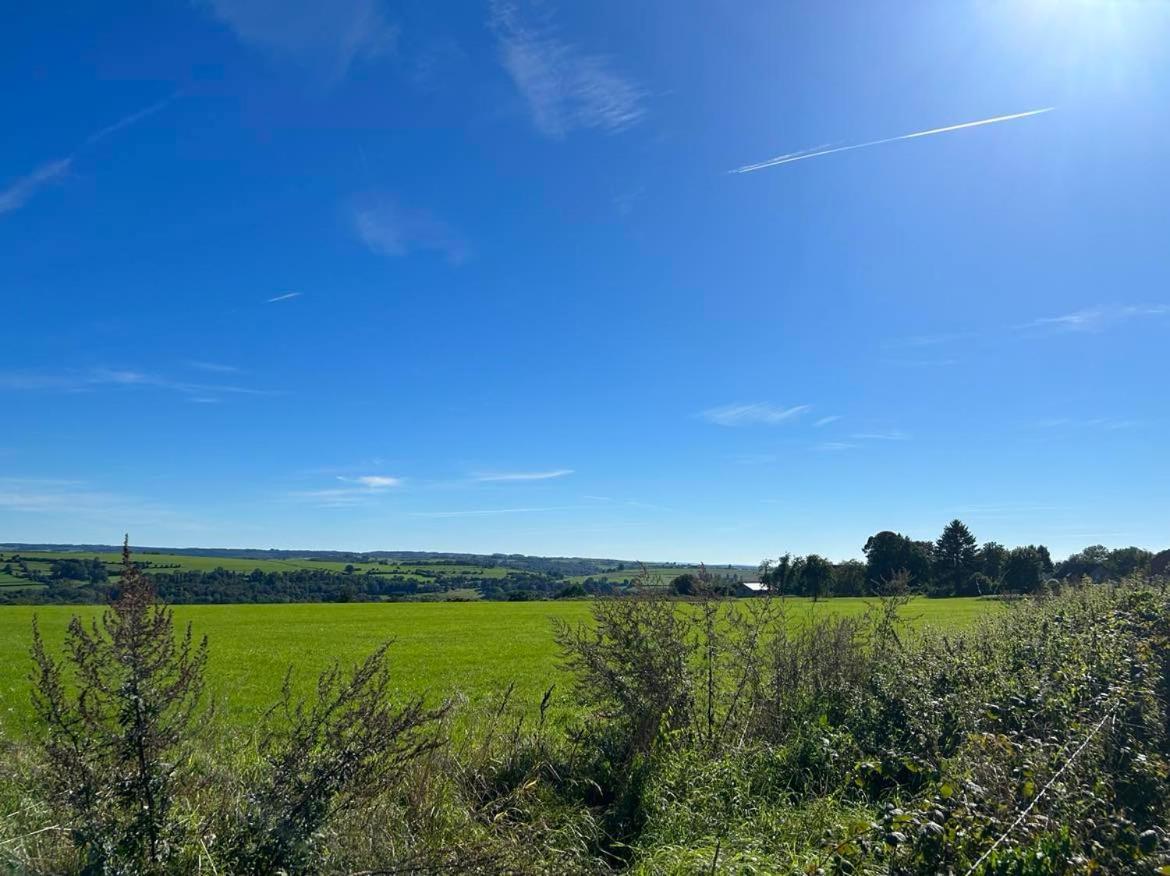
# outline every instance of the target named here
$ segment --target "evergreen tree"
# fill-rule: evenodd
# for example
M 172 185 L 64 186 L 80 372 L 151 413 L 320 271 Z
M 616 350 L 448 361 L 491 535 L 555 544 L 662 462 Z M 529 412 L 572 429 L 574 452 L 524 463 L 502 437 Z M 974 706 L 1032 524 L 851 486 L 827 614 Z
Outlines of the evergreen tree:
M 936 595 L 973 595 L 975 591 L 973 576 L 979 571 L 977 541 L 967 526 L 956 518 L 946 526 L 935 545 L 934 554 L 934 582 Z

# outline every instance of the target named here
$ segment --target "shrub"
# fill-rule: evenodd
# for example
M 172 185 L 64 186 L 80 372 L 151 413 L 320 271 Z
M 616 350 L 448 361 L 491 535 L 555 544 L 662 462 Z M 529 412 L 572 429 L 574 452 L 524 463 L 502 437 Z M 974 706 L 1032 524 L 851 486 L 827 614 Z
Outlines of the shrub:
M 170 609 L 155 603 L 151 584 L 132 563 L 127 545 L 123 551 L 123 566 L 118 595 L 99 621 L 87 627 L 76 615 L 68 627 L 64 665 L 50 657 L 34 618 L 32 655 L 35 663 L 33 703 L 43 731 L 40 740 L 48 795 L 65 820 L 82 854 L 87 872 L 148 873 L 161 871 L 179 852 L 179 830 L 172 815 L 203 687 L 207 640 L 195 644 L 190 626 L 177 642 Z
M 419 698 L 398 707 L 389 698 L 391 678 L 387 658 L 388 642 L 347 674 L 336 664 L 319 677 L 312 700 L 296 699 L 292 692 L 292 669 L 286 675 L 280 700 L 263 720 L 258 746 L 261 767 L 249 777 L 238 812 L 233 813 L 225 831 L 224 858 L 232 864 L 232 873 L 311 872 L 319 859 L 322 828 L 340 815 L 401 785 L 406 767 L 439 744 L 432 731 L 450 707 L 427 709 Z

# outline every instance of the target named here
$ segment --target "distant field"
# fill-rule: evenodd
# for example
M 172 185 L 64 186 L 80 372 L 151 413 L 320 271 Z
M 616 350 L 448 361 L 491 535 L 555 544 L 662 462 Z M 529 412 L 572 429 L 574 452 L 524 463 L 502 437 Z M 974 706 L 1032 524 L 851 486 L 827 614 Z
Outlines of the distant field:
M 632 564 L 623 569 L 568 577 L 568 581 L 580 583 L 589 578 L 617 583 L 628 580 L 633 581 L 643 575 L 643 567 L 636 564 Z M 645 567 L 645 574 L 649 576 L 651 583 L 669 584 L 677 576 L 687 573 L 696 574 L 700 572 L 700 566 L 673 565 L 669 566 L 650 565 Z M 755 580 L 756 575 L 742 568 L 707 567 L 707 571 L 716 576 L 733 576 L 740 580 Z
M 153 574 L 163 574 L 175 571 L 209 571 L 219 568 L 226 570 L 248 572 L 258 568 L 266 573 L 299 569 L 343 571 L 349 563 L 304 558 L 284 559 L 258 559 L 180 555 L 136 552 L 133 559 Z M 502 577 L 507 573 L 505 568 L 441 563 L 407 563 L 388 561 L 384 565 L 376 562 L 352 564 L 356 573 L 371 571 L 386 574 L 426 576 L 421 573 L 473 573 L 483 577 Z M 43 565 L 46 571 L 53 560 L 99 558 L 114 572 L 121 566 L 121 555 L 117 553 L 22 551 L 0 551 L 0 565 L 15 554 L 34 565 Z
M 588 601 L 516 603 L 492 602 L 451 603 L 238 605 L 176 606 L 176 619 L 193 624 L 196 635 L 207 634 L 211 647 L 210 684 L 212 695 L 224 705 L 222 720 L 244 726 L 275 698 L 287 666 L 295 665 L 297 681 L 304 684 L 334 659 L 352 664 L 387 639 L 395 639 L 391 653 L 398 683 L 404 692 L 428 694 L 436 699 L 458 692 L 479 703 L 499 696 L 511 681 L 516 683 L 518 701 L 535 705 L 549 684 L 565 685 L 558 671 L 550 618 L 578 621 L 589 618 Z M 48 640 L 58 644 L 71 615 L 93 613 L 94 609 L 72 606 L 4 606 L 0 608 L 0 724 L 22 723 L 29 713 L 27 687 L 31 619 L 35 613 Z M 906 612 L 917 623 L 952 628 L 966 626 L 998 604 L 974 599 L 913 600 Z M 798 622 L 805 611 L 856 613 L 864 611 L 867 599 L 834 599 L 815 605 L 804 599 L 789 599 Z

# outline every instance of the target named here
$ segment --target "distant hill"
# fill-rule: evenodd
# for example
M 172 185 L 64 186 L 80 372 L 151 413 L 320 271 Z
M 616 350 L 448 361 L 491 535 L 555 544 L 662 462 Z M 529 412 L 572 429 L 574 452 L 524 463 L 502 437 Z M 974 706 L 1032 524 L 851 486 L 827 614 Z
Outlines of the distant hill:
M 366 552 L 237 548 L 178 548 L 133 546 L 134 554 L 139 557 L 152 554 L 258 560 L 310 559 L 329 562 L 356 563 L 384 560 L 410 563 L 469 565 L 490 568 L 495 567 L 572 576 L 604 574 L 610 572 L 639 569 L 639 561 L 602 558 L 562 557 L 545 557 L 517 554 L 483 554 L 419 551 L 370 551 Z M 122 545 L 74 544 L 0 543 L 0 551 L 43 551 L 90 554 L 119 552 Z M 645 562 L 648 567 L 685 569 L 693 567 L 695 563 Z M 733 569 L 755 568 L 747 565 L 726 565 L 710 568 Z

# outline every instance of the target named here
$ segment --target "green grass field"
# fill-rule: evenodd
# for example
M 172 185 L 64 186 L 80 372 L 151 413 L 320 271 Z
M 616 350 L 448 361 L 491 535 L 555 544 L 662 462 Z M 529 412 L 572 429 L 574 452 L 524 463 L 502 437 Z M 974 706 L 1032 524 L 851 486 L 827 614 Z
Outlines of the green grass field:
M 288 571 L 298 569 L 343 571 L 348 564 L 343 562 L 317 560 L 306 558 L 274 559 L 255 559 L 227 557 L 195 556 L 137 552 L 134 559 L 153 574 L 164 574 L 175 571 L 209 571 L 219 568 L 231 571 L 251 572 L 254 568 L 266 572 Z M 475 574 L 484 577 L 503 577 L 507 572 L 506 568 L 442 563 L 404 563 L 389 560 L 385 566 L 375 563 L 352 563 L 357 573 L 364 573 L 370 570 L 384 574 L 413 575 L 423 579 L 428 576 L 419 573 Z M 6 551 L 0 553 L 0 566 L 15 554 L 35 566 L 43 566 L 46 572 L 52 560 L 99 558 L 114 572 L 121 567 L 121 554 L 112 552 Z
M 286 668 L 293 664 L 297 681 L 304 686 L 335 658 L 347 664 L 359 660 L 388 638 L 396 640 L 391 652 L 397 683 L 403 692 L 425 694 L 437 700 L 459 692 L 475 704 L 494 700 L 514 681 L 518 700 L 535 705 L 549 684 L 566 684 L 558 669 L 551 619 L 555 617 L 574 622 L 589 618 L 588 601 L 360 604 L 228 605 L 178 606 L 174 609 L 177 622 L 192 622 L 195 634 L 208 636 L 210 644 L 210 694 L 222 708 L 221 720 L 244 727 L 276 697 Z M 95 609 L 73 606 L 0 606 L 0 724 L 20 728 L 29 715 L 28 682 L 32 616 L 36 614 L 47 640 L 56 649 L 73 614 L 92 615 Z M 966 626 L 998 604 L 974 599 L 914 600 L 906 610 L 915 623 L 954 628 Z M 834 599 L 815 605 L 804 599 L 790 599 L 789 606 L 796 623 L 806 611 L 856 613 L 865 610 L 865 599 Z
M 635 580 L 644 572 L 641 566 L 631 564 L 622 570 L 614 570 L 586 575 L 571 576 L 567 580 L 580 583 L 591 577 L 595 580 L 604 580 L 617 583 L 628 580 Z M 645 567 L 645 572 L 653 582 L 668 584 L 676 577 L 685 573 L 697 574 L 701 567 L 677 565 L 665 566 L 649 565 Z M 708 567 L 708 571 L 718 576 L 733 575 L 742 580 L 754 580 L 757 576 L 752 572 L 743 568 Z

